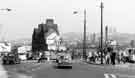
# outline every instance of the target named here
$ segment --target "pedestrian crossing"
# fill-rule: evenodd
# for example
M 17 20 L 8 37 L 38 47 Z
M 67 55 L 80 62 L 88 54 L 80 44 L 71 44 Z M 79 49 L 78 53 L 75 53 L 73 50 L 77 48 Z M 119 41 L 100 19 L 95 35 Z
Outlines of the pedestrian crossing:
M 117 78 L 117 76 L 113 74 L 111 74 L 105 73 L 104 76 L 106 78 Z

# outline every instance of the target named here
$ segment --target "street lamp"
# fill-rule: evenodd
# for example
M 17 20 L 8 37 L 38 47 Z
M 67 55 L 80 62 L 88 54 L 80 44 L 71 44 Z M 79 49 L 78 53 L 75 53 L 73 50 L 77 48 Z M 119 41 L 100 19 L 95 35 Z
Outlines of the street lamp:
M 0 9 L 1 10 L 11 11 L 12 9 L 7 8 L 3 9 L 4 8 Z
M 101 12 L 101 64 L 103 64 L 103 11 L 104 5 L 103 7 L 103 2 L 101 0 L 101 6 L 100 4 Z
M 87 59 L 86 54 L 86 9 L 84 9 L 84 25 L 83 38 L 83 59 L 86 60 Z M 75 11 L 74 10 L 74 14 L 77 14 L 79 12 Z
M 86 57 L 86 10 L 84 10 L 84 34 L 83 47 L 83 56 L 84 60 L 88 59 Z
M 13 9 L 5 8 L 3 8 L 1 9 L 0 10 L 4 11 L 2 10 L 10 11 Z

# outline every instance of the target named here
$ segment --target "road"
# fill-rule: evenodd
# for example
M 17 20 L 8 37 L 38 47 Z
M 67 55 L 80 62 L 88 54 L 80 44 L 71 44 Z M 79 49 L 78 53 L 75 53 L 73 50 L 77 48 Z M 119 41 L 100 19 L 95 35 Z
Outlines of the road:
M 101 65 L 95 65 L 84 63 L 76 63 L 72 64 L 72 69 L 68 68 L 63 68 L 61 69 L 57 68 L 55 64 L 53 63 L 21 63 L 23 64 L 13 65 L 4 65 L 3 68 L 4 66 L 3 70 L 7 71 L 6 72 L 7 77 L 5 75 L 5 78 L 131 78 L 135 78 L 134 72 L 135 73 L 134 69 L 128 69 L 131 67 L 121 67 L 121 65 L 119 66 L 103 65 L 105 66 Z

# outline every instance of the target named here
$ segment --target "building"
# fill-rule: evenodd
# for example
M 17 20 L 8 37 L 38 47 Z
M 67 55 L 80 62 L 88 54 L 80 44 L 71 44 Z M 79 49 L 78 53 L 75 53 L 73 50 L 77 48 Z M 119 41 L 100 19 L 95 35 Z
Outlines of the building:
M 56 50 L 57 43 L 58 43 L 60 38 L 57 24 L 55 24 L 53 19 L 47 19 L 45 24 L 43 23 L 38 25 L 38 28 L 34 28 L 34 29 L 32 37 L 32 51 L 34 52 L 39 51 L 43 51 L 52 50 L 50 49 Z
M 0 53 L 9 52 L 11 52 L 11 43 L 5 42 L 1 42 L 0 45 Z
M 31 46 L 20 46 L 22 47 L 18 47 L 18 53 L 26 53 L 31 51 Z

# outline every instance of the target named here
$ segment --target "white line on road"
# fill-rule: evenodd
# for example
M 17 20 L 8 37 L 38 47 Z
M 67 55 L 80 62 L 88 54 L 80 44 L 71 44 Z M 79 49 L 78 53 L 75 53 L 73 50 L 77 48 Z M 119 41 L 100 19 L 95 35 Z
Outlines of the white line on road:
M 104 74 L 105 78 L 110 78 L 109 75 L 110 74 Z
M 114 74 L 105 73 L 104 76 L 105 78 L 117 78 L 116 75 L 119 77 L 123 77 L 122 78 L 124 77 L 129 78 L 135 78 L 135 75 L 122 74 L 117 73 L 117 74 L 114 75 Z M 110 76 L 111 76 L 112 77 L 110 77 Z
M 113 77 L 111 78 L 117 78 L 116 75 L 112 74 L 109 74 Z
M 116 75 L 107 73 L 105 73 L 104 76 L 106 78 L 117 78 Z

